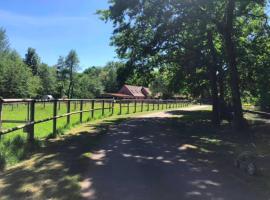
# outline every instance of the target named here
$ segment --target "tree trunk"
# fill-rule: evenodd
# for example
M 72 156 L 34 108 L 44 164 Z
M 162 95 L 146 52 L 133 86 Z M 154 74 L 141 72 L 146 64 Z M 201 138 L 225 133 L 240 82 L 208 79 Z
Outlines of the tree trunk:
M 207 36 L 208 43 L 208 47 L 210 51 L 211 57 L 211 61 L 209 66 L 208 67 L 209 74 L 210 78 L 211 89 L 212 103 L 212 123 L 217 126 L 220 125 L 220 116 L 219 99 L 218 94 L 217 75 L 217 64 L 216 51 L 213 43 L 213 39 L 212 32 L 210 31 L 208 31 Z
M 68 93 L 68 97 L 70 100 L 71 94 L 71 88 L 72 82 L 70 82 L 69 85 L 67 95 Z
M 70 98 L 73 98 L 74 90 L 74 84 L 72 82 L 71 91 Z
M 220 66 L 218 70 L 219 74 L 218 72 L 218 77 L 219 93 L 219 99 L 220 103 L 225 103 L 225 97 L 224 99 L 225 94 L 225 90 L 224 79 L 224 75 L 225 77 L 224 71 L 221 66 Z
M 73 88 L 72 90 L 73 86 L 73 67 L 71 66 L 69 70 L 70 81 L 69 86 L 68 93 L 68 97 L 69 99 L 72 98 L 72 92 Z
M 242 106 L 240 94 L 239 83 L 239 74 L 237 68 L 235 45 L 233 39 L 233 22 L 235 6 L 235 0 L 229 0 L 226 11 L 226 21 L 223 32 L 222 33 L 225 45 L 225 48 L 227 56 L 227 62 L 229 67 L 230 77 L 230 83 L 232 94 L 232 98 L 234 115 L 234 119 L 233 119 L 236 126 L 236 128 L 243 128 L 245 123 L 243 116 Z

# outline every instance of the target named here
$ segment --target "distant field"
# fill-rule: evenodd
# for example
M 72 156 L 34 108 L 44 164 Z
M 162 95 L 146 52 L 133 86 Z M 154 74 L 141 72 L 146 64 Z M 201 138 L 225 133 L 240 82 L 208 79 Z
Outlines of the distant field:
M 17 130 L 19 131 L 12 132 L 2 136 L 0 140 L 0 156 L 5 157 L 7 162 L 12 164 L 17 162 L 24 157 L 26 153 L 24 150 L 24 148 L 20 149 L 20 146 L 25 146 L 21 143 L 25 143 L 27 137 L 27 133 L 23 132 L 23 130 Z M 2 119 L 5 120 L 13 120 L 28 121 L 28 105 L 24 103 L 19 103 L 17 104 L 4 104 L 3 108 Z M 120 104 L 115 102 L 114 107 L 114 112 L 112 115 L 112 111 L 113 110 L 109 109 L 111 103 L 107 102 L 105 104 L 104 116 L 102 116 L 102 111 L 98 110 L 94 111 L 94 118 L 91 118 L 91 111 L 83 113 L 83 122 L 94 120 L 120 114 Z M 35 108 L 35 120 L 39 120 L 54 116 L 53 115 L 53 102 L 48 102 L 44 103 L 36 103 Z M 35 138 L 39 140 L 48 138 L 52 137 L 53 122 L 49 121 L 35 125 Z M 80 123 L 80 114 L 70 115 L 70 123 L 67 127 L 67 117 L 57 119 L 57 129 L 60 134 L 63 134 L 65 130 L 70 128 Z M 147 111 L 158 110 L 158 104 L 154 103 L 150 103 L 149 107 L 144 101 L 143 108 L 141 102 L 137 102 L 136 107 L 136 112 L 143 112 Z M 129 102 L 129 110 L 127 107 L 128 103 L 122 103 L 122 115 L 135 112 L 135 106 L 134 102 Z M 59 115 L 67 113 L 67 105 L 65 102 L 61 102 L 58 106 L 57 111 L 57 115 Z M 70 105 L 71 112 L 78 111 L 80 110 L 80 101 L 76 102 L 71 102 L 71 107 Z M 22 124 L 16 123 L 2 123 L 2 129 L 5 129 L 15 127 Z M 91 102 L 85 102 L 83 105 L 83 110 L 91 110 Z M 96 102 L 94 108 L 98 109 L 102 108 L 102 102 Z M 162 110 L 162 105 L 159 105 L 159 110 Z M 165 104 L 163 107 L 165 110 Z

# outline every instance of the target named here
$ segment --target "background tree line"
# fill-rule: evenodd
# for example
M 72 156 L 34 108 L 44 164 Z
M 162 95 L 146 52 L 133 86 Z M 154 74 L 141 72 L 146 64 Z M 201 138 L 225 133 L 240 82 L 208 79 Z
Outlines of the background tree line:
M 41 59 L 34 48 L 28 48 L 23 59 L 16 51 L 11 48 L 5 31 L 2 27 L 0 30 L 0 96 L 6 98 L 38 98 L 44 95 L 52 95 L 55 97 L 60 98 L 65 96 L 71 98 L 93 98 L 98 97 L 105 92 L 116 92 L 125 84 L 131 84 L 145 86 L 150 86 L 154 94 L 158 94 L 162 97 L 167 98 L 172 98 L 174 94 L 178 94 L 181 90 L 171 90 L 169 85 L 173 84 L 169 81 L 174 78 L 170 76 L 168 70 L 162 74 L 156 71 L 142 75 L 142 73 L 136 71 L 128 72 L 128 68 L 123 62 L 108 62 L 104 67 L 90 67 L 81 72 L 80 71 L 79 58 L 75 50 L 71 50 L 67 56 L 60 56 L 54 66 L 50 66 L 42 62 Z
M 123 64 L 119 62 L 108 62 L 104 67 L 91 67 L 86 69 L 82 72 L 79 72 L 80 69 L 79 64 L 79 59 L 76 51 L 72 50 L 69 52 L 67 56 L 60 56 L 55 66 L 50 66 L 42 62 L 35 49 L 32 48 L 28 48 L 24 58 L 21 58 L 19 54 L 10 47 L 8 39 L 5 31 L 2 27 L 0 30 L 0 96 L 6 98 L 38 98 L 44 95 L 50 94 L 58 98 L 65 96 L 72 98 L 92 98 L 100 96 L 103 92 L 117 92 L 120 86 L 118 80 L 118 72 L 123 66 Z
M 219 125 L 221 120 L 225 117 L 228 110 L 232 110 L 234 124 L 238 127 L 245 127 L 245 121 L 243 117 L 242 102 L 246 101 L 258 105 L 263 109 L 269 110 L 270 106 L 270 56 L 269 17 L 267 13 L 269 0 L 219 0 L 215 1 L 207 0 L 194 0 L 190 1 L 184 0 L 144 0 L 110 0 L 108 10 L 97 11 L 105 21 L 111 20 L 114 26 L 114 31 L 111 39 L 114 46 L 116 46 L 119 57 L 126 61 L 125 73 L 132 76 L 139 73 L 151 79 L 153 73 L 157 73 L 160 78 L 155 81 L 156 85 L 164 86 L 168 91 L 186 93 L 193 97 L 200 98 L 210 98 L 213 106 L 213 116 L 212 120 L 215 125 Z

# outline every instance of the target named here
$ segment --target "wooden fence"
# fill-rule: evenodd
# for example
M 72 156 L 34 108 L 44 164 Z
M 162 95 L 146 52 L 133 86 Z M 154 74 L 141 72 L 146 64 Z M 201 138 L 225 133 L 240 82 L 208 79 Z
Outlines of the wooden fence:
M 94 118 L 96 111 L 101 111 L 101 116 L 104 116 L 106 110 L 112 115 L 116 114 L 115 109 L 117 106 L 118 110 L 118 115 L 124 114 L 122 109 L 126 108 L 127 112 L 125 113 L 130 113 L 130 108 L 133 108 L 133 113 L 147 111 L 158 110 L 171 109 L 188 106 L 189 101 L 177 100 L 161 100 L 145 99 L 141 100 L 137 99 L 125 99 L 121 100 L 107 99 L 57 99 L 48 101 L 31 99 L 0 99 L 0 136 L 19 130 L 23 129 L 27 134 L 28 141 L 32 142 L 35 138 L 35 125 L 38 124 L 50 121 L 53 121 L 52 129 L 52 133 L 55 134 L 57 133 L 57 119 L 66 117 L 66 125 L 70 124 L 70 116 L 78 114 L 79 116 L 80 123 L 84 122 L 83 121 L 83 115 L 88 112 L 89 118 Z M 6 119 L 5 121 L 3 118 L 3 107 L 6 105 L 11 105 L 12 107 L 17 104 L 23 104 L 27 105 L 27 119 L 25 120 Z M 35 108 L 37 103 L 44 103 L 44 107 L 46 103 L 52 103 L 52 111 L 53 115 L 49 117 L 43 119 L 35 120 L 35 116 L 40 113 L 36 113 Z M 2 127 L 3 123 L 21 123 L 21 125 L 14 127 L 5 129 Z M 58 108 L 60 108 L 60 103 L 64 103 L 66 106 L 66 113 L 62 114 L 58 114 Z M 75 106 L 79 101 L 79 109 L 71 113 L 71 102 L 76 102 Z M 96 108 L 94 105 L 98 103 L 100 107 Z M 84 105 L 88 105 L 88 108 L 84 108 Z

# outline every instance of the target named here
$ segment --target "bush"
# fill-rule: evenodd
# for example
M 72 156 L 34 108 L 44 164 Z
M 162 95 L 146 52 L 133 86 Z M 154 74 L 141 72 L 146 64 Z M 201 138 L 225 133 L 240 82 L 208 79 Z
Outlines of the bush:
M 5 169 L 6 165 L 6 161 L 4 155 L 0 154 L 0 171 L 3 171 Z

